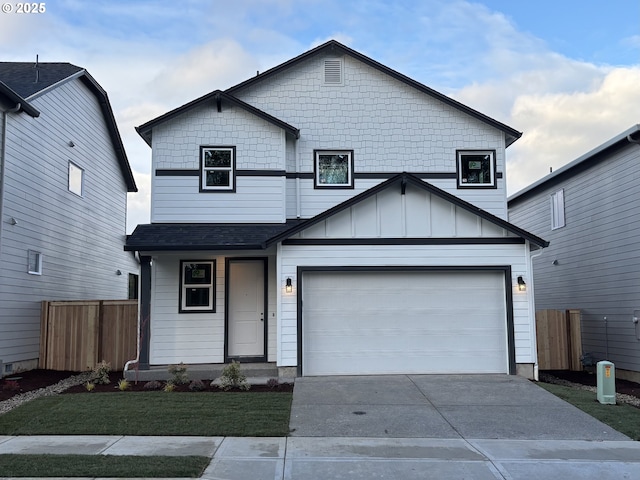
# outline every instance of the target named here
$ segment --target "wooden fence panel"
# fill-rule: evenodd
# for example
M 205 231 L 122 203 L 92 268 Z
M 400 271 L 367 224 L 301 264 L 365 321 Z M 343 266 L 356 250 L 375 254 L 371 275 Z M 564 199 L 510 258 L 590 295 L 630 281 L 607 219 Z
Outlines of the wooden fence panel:
M 111 363 L 113 369 L 119 369 L 126 361 L 135 357 L 137 346 L 137 301 L 43 301 L 42 303 L 40 351 L 39 367 L 54 370 L 83 371 L 92 369 L 103 359 Z
M 541 310 L 536 312 L 536 335 L 538 350 L 538 362 L 540 370 L 573 370 L 578 371 L 582 370 L 580 358 L 582 352 L 580 328 L 580 310 L 561 311 L 555 310 Z

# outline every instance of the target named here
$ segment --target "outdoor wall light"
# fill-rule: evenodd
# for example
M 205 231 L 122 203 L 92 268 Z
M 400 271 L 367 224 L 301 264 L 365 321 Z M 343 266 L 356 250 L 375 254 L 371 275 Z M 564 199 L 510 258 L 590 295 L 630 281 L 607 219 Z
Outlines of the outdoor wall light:
M 69 140 L 68 145 L 68 146 L 72 148 L 75 147 L 75 143 L 71 140 Z
M 289 276 L 286 280 L 286 286 L 285 290 L 287 293 L 291 293 L 292 291 L 292 281 L 290 277 Z
M 116 270 L 116 275 L 121 276 L 119 275 L 123 275 L 122 274 L 121 270 L 117 269 L 119 270 Z
M 522 276 L 519 276 L 517 280 L 518 286 L 518 290 L 521 291 L 526 291 L 526 284 Z

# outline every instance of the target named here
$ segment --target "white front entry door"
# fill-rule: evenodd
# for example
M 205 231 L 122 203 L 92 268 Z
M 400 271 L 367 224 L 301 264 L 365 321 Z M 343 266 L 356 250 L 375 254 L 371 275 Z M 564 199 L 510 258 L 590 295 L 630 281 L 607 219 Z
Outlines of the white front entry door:
M 265 357 L 265 321 L 266 317 L 265 304 L 265 262 L 261 260 L 229 260 L 228 276 L 229 302 L 228 307 L 228 357 Z

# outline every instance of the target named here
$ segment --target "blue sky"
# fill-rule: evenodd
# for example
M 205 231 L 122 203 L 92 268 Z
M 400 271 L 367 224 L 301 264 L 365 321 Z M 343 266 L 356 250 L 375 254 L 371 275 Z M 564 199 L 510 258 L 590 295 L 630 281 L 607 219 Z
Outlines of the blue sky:
M 140 192 L 129 196 L 129 228 L 148 222 L 151 150 L 135 133 L 134 127 L 210 91 L 224 89 L 333 38 L 524 133 L 522 138 L 507 150 L 507 183 L 511 194 L 588 151 L 640 121 L 640 2 L 636 0 L 477 0 L 232 0 L 188 0 L 176 2 L 153 0 L 49 0 L 44 14 L 0 14 L 0 58 L 4 61 L 34 61 L 37 53 L 41 61 L 67 61 L 86 68 L 109 94 Z

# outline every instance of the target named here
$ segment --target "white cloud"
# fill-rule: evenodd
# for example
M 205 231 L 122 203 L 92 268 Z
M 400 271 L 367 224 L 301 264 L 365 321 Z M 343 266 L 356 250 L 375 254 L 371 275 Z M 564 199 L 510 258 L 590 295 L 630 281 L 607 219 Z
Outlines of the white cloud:
M 134 171 L 134 177 L 139 191 L 135 193 L 129 193 L 127 197 L 127 204 L 128 208 L 127 215 L 127 227 L 126 231 L 129 235 L 138 224 L 148 224 L 150 220 L 151 177 L 151 174 Z

